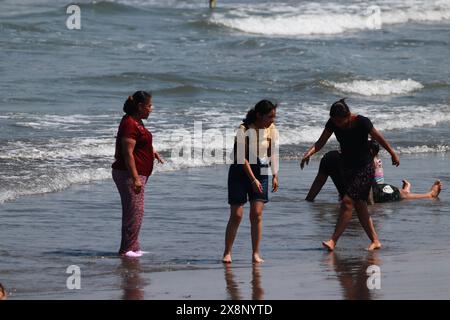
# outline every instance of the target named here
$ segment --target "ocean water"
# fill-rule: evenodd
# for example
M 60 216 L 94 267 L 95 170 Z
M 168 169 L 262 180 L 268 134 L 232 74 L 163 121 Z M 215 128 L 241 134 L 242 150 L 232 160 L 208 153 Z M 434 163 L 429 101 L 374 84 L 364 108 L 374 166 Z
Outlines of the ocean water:
M 109 179 L 114 150 L 114 139 L 125 98 L 136 90 L 143 89 L 153 92 L 155 109 L 147 123 L 155 138 L 155 145 L 170 161 L 162 170 L 177 170 L 184 167 L 205 166 L 204 162 L 170 158 L 173 148 L 180 143 L 180 133 L 194 131 L 194 121 L 202 123 L 203 130 L 218 129 L 222 134 L 237 127 L 248 109 L 261 99 L 268 98 L 280 103 L 277 122 L 281 135 L 281 155 L 286 158 L 297 158 L 320 134 L 326 120 L 330 104 L 345 95 L 353 111 L 369 116 L 400 153 L 447 153 L 450 149 L 449 141 L 450 103 L 450 1 L 249 1 L 219 1 L 216 10 L 210 12 L 205 1 L 160 1 L 152 0 L 78 1 L 81 12 L 81 30 L 68 30 L 66 24 L 68 3 L 64 1 L 7 1 L 0 2 L 0 82 L 0 203 L 22 196 L 62 190 L 74 184 Z M 226 145 L 220 140 L 204 144 L 220 148 Z M 372 18 L 373 6 L 379 6 L 379 19 Z
M 368 116 L 404 159 L 412 163 L 397 174 L 396 179 L 421 177 L 419 189 L 426 190 L 434 178 L 448 181 L 448 156 L 450 145 L 450 0 L 404 0 L 359 1 L 355 0 L 315 1 L 219 0 L 215 10 L 209 10 L 206 1 L 145 0 L 77 1 L 81 11 L 81 30 L 66 29 L 68 2 L 59 0 L 1 0 L 0 5 L 0 171 L 1 267 L 8 279 L 15 279 L 13 248 L 16 234 L 27 234 L 19 243 L 29 246 L 24 256 L 16 261 L 22 274 L 32 273 L 12 286 L 18 288 L 17 297 L 37 298 L 37 291 L 25 292 L 34 271 L 57 264 L 59 268 L 46 280 L 58 277 L 61 267 L 82 256 L 87 266 L 102 261 L 115 261 L 120 205 L 110 177 L 115 138 L 124 100 L 137 89 L 153 92 L 154 111 L 145 124 L 154 134 L 154 144 L 167 160 L 167 164 L 156 166 L 155 178 L 163 190 L 155 200 L 158 211 L 152 218 L 161 221 L 163 231 L 172 223 L 179 224 L 181 220 L 163 220 L 170 211 L 166 204 L 182 199 L 179 205 L 191 213 L 201 206 L 209 214 L 219 211 L 222 220 L 211 219 L 201 222 L 201 216 L 194 215 L 198 228 L 189 230 L 187 238 L 193 241 L 199 232 L 213 228 L 216 243 L 212 249 L 199 238 L 196 250 L 203 253 L 199 259 L 164 246 L 165 241 L 180 241 L 178 228 L 154 234 L 161 250 L 152 257 L 157 271 L 165 265 L 216 265 L 216 252 L 220 251 L 227 212 L 224 185 L 220 187 L 202 182 L 201 174 L 218 175 L 210 179 L 226 179 L 226 165 L 172 156 L 173 150 L 189 142 L 181 138 L 194 133 L 194 123 L 201 123 L 203 130 L 215 129 L 223 139 L 205 139 L 204 145 L 210 148 L 226 148 L 230 139 L 224 132 L 237 128 L 246 111 L 264 97 L 279 103 L 276 122 L 279 129 L 283 164 L 297 159 L 319 136 L 325 124 L 331 103 L 345 96 L 353 112 Z M 300 228 L 306 238 L 315 243 L 323 238 L 322 230 L 314 229 L 314 213 L 336 209 L 335 195 L 330 189 L 322 207 L 310 207 L 302 202 L 313 176 L 312 168 L 306 178 L 283 184 L 290 196 L 275 198 L 275 202 L 285 200 L 286 227 L 296 218 L 292 210 L 312 211 L 311 221 Z M 448 226 L 448 203 L 445 199 L 431 206 L 408 204 L 405 214 L 413 210 L 414 232 L 420 233 L 420 215 L 429 209 Z M 290 250 L 282 250 L 285 237 L 268 249 L 273 258 L 280 259 Z M 189 176 L 195 188 L 187 193 L 175 187 Z M 112 217 L 105 232 L 102 219 L 91 221 L 90 215 Z M 68 224 L 74 227 L 70 240 L 61 240 Z M 427 237 L 420 250 L 432 250 L 435 243 Z M 41 287 L 50 297 L 57 297 L 56 286 L 46 291 Z M 91 238 L 83 233 L 85 225 L 90 225 Z M 92 262 L 90 256 L 112 258 Z M 338 146 L 333 138 L 326 151 Z M 312 243 L 303 248 L 316 254 Z M 288 231 L 281 227 L 274 239 Z M 168 187 L 163 186 L 166 179 L 174 179 Z M 201 198 L 207 188 L 210 199 Z M 146 212 L 154 212 L 149 203 Z M 62 211 L 65 217 L 54 218 Z M 81 237 L 87 240 L 74 245 Z M 99 267 L 95 272 L 108 272 Z M 107 293 L 106 297 L 122 297 Z M 102 285 L 94 285 L 101 292 Z
M 116 255 L 120 241 L 121 213 L 120 202 L 114 184 L 107 180 L 86 184 L 78 184 L 63 192 L 29 196 L 3 204 L 0 220 L 0 281 L 7 288 L 10 299 L 448 299 L 450 251 L 447 244 L 450 240 L 450 209 L 448 155 L 405 155 L 401 167 L 386 166 L 386 181 L 399 187 L 403 178 L 410 180 L 414 192 L 428 191 L 434 179 L 441 178 L 445 188 L 439 200 L 406 201 L 377 205 L 370 208 L 383 248 L 371 254 L 365 250 L 369 242 L 355 215 L 339 242 L 334 255 L 322 249 L 321 242 L 329 237 L 333 231 L 339 209 L 336 190 L 329 181 L 314 203 L 303 201 L 318 168 L 318 161 L 312 161 L 308 170 L 300 171 L 297 160 L 282 161 L 280 168 L 280 191 L 270 195 L 271 200 L 264 210 L 261 249 L 265 262 L 260 266 L 252 266 L 250 227 L 248 216 L 248 204 L 234 245 L 232 266 L 225 266 L 221 263 L 225 230 L 229 214 L 226 183 L 227 167 L 220 165 L 203 168 L 189 168 L 151 176 L 146 192 L 146 210 L 140 235 L 142 249 L 149 252 L 139 259 L 121 259 Z M 381 275 L 381 288 L 371 291 L 367 285 L 367 268 L 371 265 L 379 266 Z M 80 270 L 80 289 L 68 289 L 67 282 L 73 273 L 66 273 L 69 266 L 77 266 Z

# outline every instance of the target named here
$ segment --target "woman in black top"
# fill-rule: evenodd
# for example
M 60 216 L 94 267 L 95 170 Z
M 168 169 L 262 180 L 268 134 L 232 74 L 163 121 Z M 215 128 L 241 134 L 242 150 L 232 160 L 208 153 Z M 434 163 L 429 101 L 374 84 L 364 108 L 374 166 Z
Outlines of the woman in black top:
M 368 118 L 351 113 L 344 99 L 341 99 L 332 105 L 330 111 L 330 117 L 320 138 L 314 145 L 310 147 L 303 157 L 300 165 L 302 169 L 309 161 L 310 157 L 324 146 L 333 133 L 334 133 L 341 147 L 343 176 L 345 181 L 346 188 L 344 196 L 341 203 L 340 214 L 334 233 L 329 241 L 323 241 L 323 246 L 332 252 L 339 238 L 344 231 L 349 221 L 351 220 L 353 208 L 355 208 L 360 222 L 371 241 L 368 250 L 380 249 L 381 245 L 367 207 L 367 202 L 371 185 L 374 177 L 374 169 L 373 160 L 369 149 L 368 138 L 368 134 L 390 153 L 392 160 L 392 164 L 398 166 L 400 162 L 398 157 L 390 145 L 378 131 L 374 127 L 372 123 Z

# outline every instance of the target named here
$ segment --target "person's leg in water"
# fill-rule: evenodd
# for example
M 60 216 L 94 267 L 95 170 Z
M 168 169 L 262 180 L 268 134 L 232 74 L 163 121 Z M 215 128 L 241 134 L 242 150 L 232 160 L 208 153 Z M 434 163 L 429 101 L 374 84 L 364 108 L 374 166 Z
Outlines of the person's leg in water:
M 319 193 L 326 182 L 328 178 L 328 175 L 319 172 L 316 177 L 312 185 L 311 186 L 307 196 L 305 200 L 309 202 L 313 202 L 316 197 Z
M 354 202 L 354 204 L 360 223 L 371 241 L 371 243 L 368 248 L 369 252 L 370 251 L 381 248 L 381 245 L 372 220 L 368 211 L 367 201 L 359 200 Z
M 260 250 L 260 244 L 262 236 L 262 216 L 264 205 L 264 201 L 251 201 L 250 216 L 251 227 L 252 249 L 252 261 L 256 263 L 261 263 L 265 261 L 261 258 Z
M 408 200 L 417 199 L 430 199 L 437 198 L 439 195 L 442 189 L 442 184 L 440 180 L 436 180 L 433 184 L 429 192 L 420 194 L 411 193 L 411 185 L 407 180 L 403 180 L 403 186 L 401 190 L 400 188 L 400 195 L 402 200 L 405 199 L 410 199 Z
M 232 257 L 231 259 L 232 248 L 233 244 L 236 237 L 237 231 L 243 216 L 244 209 L 242 204 L 234 204 L 230 206 L 230 217 L 226 229 L 225 244 L 225 248 L 223 256 L 222 262 L 227 263 L 232 263 Z
M 333 251 L 336 245 L 338 240 L 342 234 L 345 230 L 352 217 L 352 214 L 354 206 L 353 200 L 347 195 L 345 195 L 342 200 L 341 203 L 339 217 L 336 225 L 335 230 L 331 238 L 327 241 L 322 242 L 323 246 L 330 251 Z

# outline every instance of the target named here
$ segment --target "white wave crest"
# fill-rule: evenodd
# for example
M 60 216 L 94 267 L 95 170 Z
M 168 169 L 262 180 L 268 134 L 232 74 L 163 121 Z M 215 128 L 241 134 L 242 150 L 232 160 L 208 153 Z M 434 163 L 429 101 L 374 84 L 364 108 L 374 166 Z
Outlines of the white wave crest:
M 89 158 L 111 158 L 114 156 L 115 148 L 115 144 L 114 139 L 101 139 L 86 138 L 82 139 L 71 139 L 67 141 L 63 140 L 51 140 L 50 143 L 43 145 L 37 145 L 34 143 L 28 143 L 19 141 L 10 143 L 3 149 L 0 155 L 0 159 L 11 160 L 77 160 Z
M 407 147 L 397 147 L 396 149 L 399 153 L 404 154 L 414 154 L 433 153 L 445 153 L 450 152 L 450 146 L 448 145 L 438 145 L 434 146 L 423 145 L 419 146 Z
M 397 107 L 387 110 L 380 111 L 376 106 L 370 106 L 354 110 L 357 111 L 361 110 L 361 114 L 368 116 L 379 130 L 393 130 L 408 129 L 424 127 L 434 127 L 442 123 L 450 122 L 450 106 L 446 105 L 432 105 L 428 106 L 407 106 Z
M 350 31 L 355 31 L 379 29 L 384 25 L 403 24 L 410 22 L 437 22 L 450 20 L 450 1 L 424 1 L 380 3 L 379 6 L 372 6 L 378 3 L 369 4 L 363 3 L 351 5 L 345 5 L 331 2 L 327 3 L 301 3 L 295 7 L 285 4 L 270 5 L 263 9 L 256 5 L 252 7 L 246 6 L 235 9 L 225 13 L 217 13 L 210 18 L 210 22 L 247 33 L 274 36 L 334 35 Z
M 75 184 L 92 182 L 106 179 L 111 177 L 111 169 L 99 168 L 97 169 L 75 169 L 56 172 L 50 176 L 42 177 L 22 187 L 17 187 L 13 189 L 5 190 L 0 189 L 0 204 L 5 202 L 13 200 L 21 196 L 30 195 L 41 194 L 60 191 L 65 189 Z
M 403 95 L 424 88 L 424 86 L 419 82 L 415 81 L 411 79 L 403 80 L 393 79 L 391 80 L 356 80 L 349 82 L 339 82 L 323 81 L 324 85 L 332 87 L 346 93 L 350 93 L 367 96 L 376 96 L 399 95 Z

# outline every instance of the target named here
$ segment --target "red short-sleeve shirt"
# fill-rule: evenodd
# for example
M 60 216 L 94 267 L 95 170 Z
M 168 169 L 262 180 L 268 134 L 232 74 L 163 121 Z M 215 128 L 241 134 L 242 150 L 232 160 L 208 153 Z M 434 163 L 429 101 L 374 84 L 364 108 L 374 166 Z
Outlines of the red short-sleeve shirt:
M 131 116 L 125 115 L 122 119 L 118 131 L 116 141 L 116 149 L 115 156 L 116 160 L 112 165 L 112 169 L 123 170 L 127 170 L 122 151 L 121 138 L 130 138 L 136 141 L 136 144 L 133 153 L 138 174 L 145 176 L 150 176 L 152 172 L 154 159 L 152 140 L 152 134 L 147 130 L 143 124 L 136 121 Z

